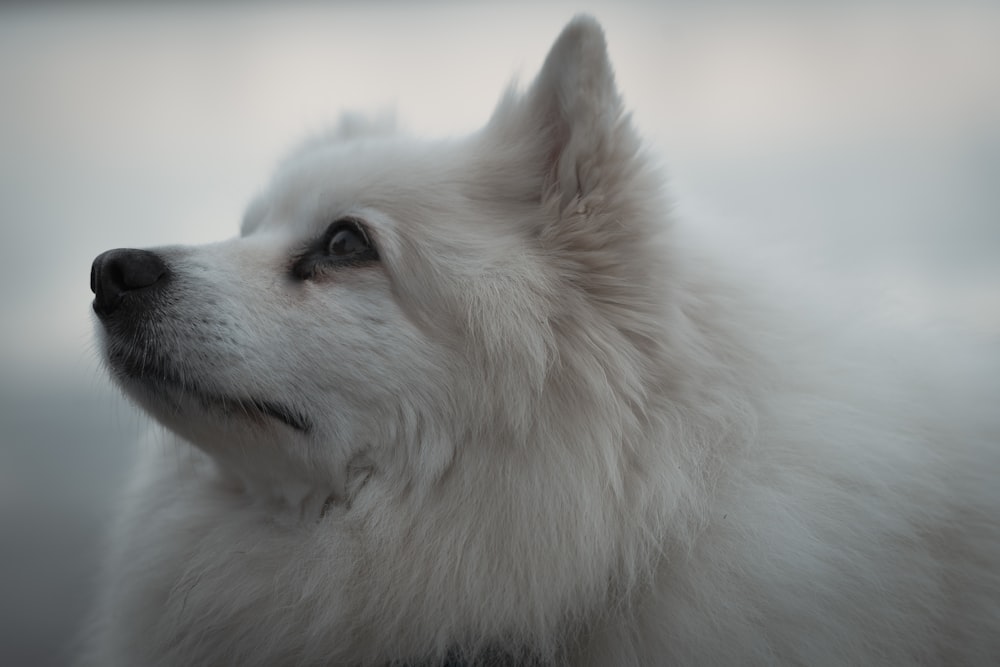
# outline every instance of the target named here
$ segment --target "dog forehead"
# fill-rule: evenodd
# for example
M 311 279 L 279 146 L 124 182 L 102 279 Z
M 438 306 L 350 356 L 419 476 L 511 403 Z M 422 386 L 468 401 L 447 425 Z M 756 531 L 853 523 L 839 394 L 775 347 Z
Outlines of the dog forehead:
M 392 205 L 403 199 L 427 196 L 457 182 L 456 176 L 461 170 L 455 167 L 457 157 L 446 147 L 439 144 L 391 138 L 363 140 L 329 144 L 300 152 L 285 162 L 276 173 L 271 189 L 273 203 L 281 210 L 295 210 L 311 204 L 324 208 Z
M 483 202 L 470 199 L 470 192 L 479 192 L 469 184 L 481 170 L 476 168 L 476 145 L 468 140 L 429 141 L 392 137 L 326 144 L 301 149 L 280 165 L 267 189 L 247 210 L 242 232 L 244 236 L 258 231 L 279 229 L 300 237 L 314 236 L 341 217 L 355 217 L 363 220 L 383 243 L 393 239 L 392 243 L 436 242 L 446 235 L 456 241 L 485 222 Z

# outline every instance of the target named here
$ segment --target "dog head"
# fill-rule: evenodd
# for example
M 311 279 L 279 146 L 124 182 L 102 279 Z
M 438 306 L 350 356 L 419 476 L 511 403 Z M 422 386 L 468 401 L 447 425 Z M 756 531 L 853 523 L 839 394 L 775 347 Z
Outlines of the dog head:
M 110 373 L 132 398 L 169 428 L 246 475 L 332 485 L 343 493 L 352 461 L 406 472 L 416 478 L 434 478 L 451 463 L 458 447 L 485 440 L 524 441 L 539 423 L 539 408 L 553 388 L 553 379 L 575 362 L 584 375 L 602 374 L 600 389 L 580 384 L 571 394 L 605 390 L 635 391 L 617 361 L 654 332 L 648 331 L 648 218 L 662 205 L 616 91 L 599 27 L 580 18 L 560 37 L 537 79 L 525 94 L 509 91 L 483 130 L 463 140 L 429 143 L 369 132 L 341 132 L 306 143 L 281 165 L 269 187 L 249 206 L 239 238 L 207 246 L 108 251 L 95 260 L 92 273 L 95 307 Z M 569 353 L 566 344 L 591 348 Z

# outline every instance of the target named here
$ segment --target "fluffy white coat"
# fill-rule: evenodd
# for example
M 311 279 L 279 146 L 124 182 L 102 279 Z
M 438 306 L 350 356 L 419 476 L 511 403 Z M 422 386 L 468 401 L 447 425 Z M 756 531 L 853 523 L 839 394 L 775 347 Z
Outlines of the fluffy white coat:
M 85 661 L 102 666 L 279 665 L 374 665 L 536 661 L 560 665 L 984 665 L 1000 663 L 998 430 L 967 407 L 996 402 L 996 393 L 952 401 L 915 393 L 913 384 L 832 342 L 806 337 L 707 252 L 693 247 L 672 227 L 659 173 L 651 167 L 618 96 L 600 27 L 582 16 L 568 24 L 530 88 L 506 93 L 485 129 L 464 139 L 437 143 L 353 132 L 309 141 L 282 164 L 268 189 L 249 208 L 240 238 L 209 246 L 157 248 L 173 278 L 136 334 L 99 326 L 112 373 L 129 395 L 170 429 L 150 436 L 117 529 Z M 302 247 L 343 216 L 362 220 L 380 256 L 376 262 L 291 279 L 288 267 Z M 122 355 L 140 357 L 187 388 L 164 387 L 156 372 L 126 374 L 115 362 Z M 245 397 L 282 404 L 308 429 L 275 418 Z

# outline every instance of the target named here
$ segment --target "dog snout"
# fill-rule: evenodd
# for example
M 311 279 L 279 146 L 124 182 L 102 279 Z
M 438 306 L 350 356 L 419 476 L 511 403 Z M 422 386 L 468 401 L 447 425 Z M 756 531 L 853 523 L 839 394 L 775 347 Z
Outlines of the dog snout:
M 136 249 L 114 249 L 102 253 L 93 261 L 91 273 L 91 288 L 95 295 L 93 306 L 96 313 L 102 318 L 108 317 L 120 307 L 129 293 L 145 292 L 145 296 L 152 296 L 151 291 L 160 288 L 165 284 L 168 274 L 167 265 L 160 256 L 151 251 Z

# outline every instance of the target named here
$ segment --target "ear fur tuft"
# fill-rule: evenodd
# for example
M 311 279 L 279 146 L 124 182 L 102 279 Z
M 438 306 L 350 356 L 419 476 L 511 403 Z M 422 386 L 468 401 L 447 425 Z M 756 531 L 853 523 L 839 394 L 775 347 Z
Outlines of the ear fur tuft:
M 561 210 L 571 206 L 575 199 L 584 199 L 592 186 L 581 169 L 592 169 L 599 145 L 607 139 L 621 113 L 621 102 L 617 92 L 602 30 L 593 17 L 581 16 L 573 20 L 563 31 L 553 46 L 529 94 L 530 103 L 535 107 L 535 114 L 547 123 L 552 145 L 549 185 L 557 190 Z
M 610 190 L 622 184 L 612 173 L 625 174 L 638 149 L 638 142 L 624 113 L 622 102 L 616 87 L 603 32 L 596 19 L 582 14 L 573 19 L 564 29 L 553 45 L 538 76 L 520 100 L 510 93 L 500 102 L 490 125 L 503 135 L 503 141 L 524 147 L 526 141 L 532 145 L 518 153 L 537 163 L 521 166 L 533 173 L 540 173 L 543 179 L 539 192 L 545 202 L 553 202 L 561 213 L 578 214 L 611 194 Z
M 659 234 L 668 205 L 663 196 L 662 174 L 649 163 L 617 90 L 602 30 L 592 17 L 580 16 L 572 20 L 555 41 L 537 78 L 523 95 L 509 90 L 498 106 L 485 133 L 486 144 L 479 148 L 490 157 L 482 163 L 489 171 L 492 196 L 540 207 L 538 215 L 524 215 L 536 242 L 558 260 L 559 272 L 600 301 L 618 302 L 625 293 L 648 291 L 648 277 L 638 268 L 661 264 L 660 249 L 653 241 Z M 639 260 L 649 254 L 657 255 L 646 262 Z

